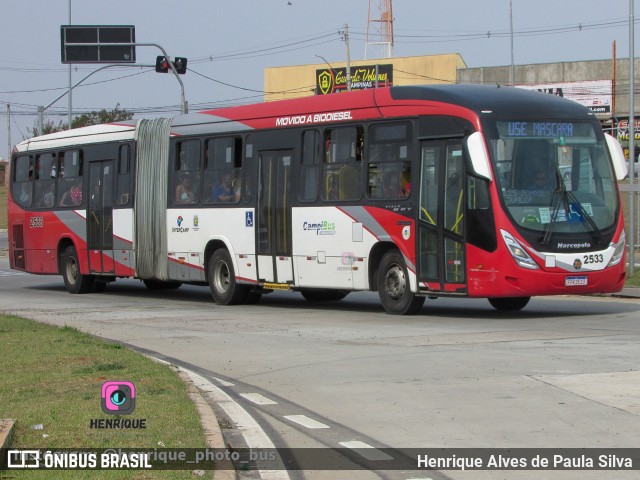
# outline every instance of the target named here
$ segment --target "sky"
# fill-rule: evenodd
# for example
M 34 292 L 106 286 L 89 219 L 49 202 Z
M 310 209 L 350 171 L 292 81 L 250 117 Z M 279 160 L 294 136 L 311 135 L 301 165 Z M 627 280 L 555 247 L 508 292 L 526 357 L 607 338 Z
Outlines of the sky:
M 71 25 L 135 25 L 136 42 L 160 44 L 172 57 L 187 57 L 189 70 L 182 78 L 190 112 L 221 106 L 262 101 L 263 71 L 267 67 L 323 63 L 319 55 L 330 63 L 346 61 L 346 45 L 340 32 L 348 25 L 351 60 L 365 60 L 365 41 L 368 22 L 369 0 L 45 0 L 0 0 L 3 21 L 0 27 L 0 158 L 8 158 L 9 120 L 12 145 L 28 137 L 37 120 L 37 107 L 48 105 L 68 88 L 68 66 L 61 63 L 60 26 L 69 24 L 69 3 L 71 7 Z M 396 0 L 393 4 L 395 57 L 459 52 L 468 67 L 509 65 L 511 61 L 510 2 L 513 13 L 513 55 L 515 64 L 612 59 L 612 43 L 616 41 L 618 58 L 629 58 L 630 0 Z M 180 87 L 174 75 L 156 73 L 153 68 L 120 66 L 96 73 L 72 91 L 73 113 L 120 107 L 135 113 L 134 118 L 177 115 L 180 110 Z M 45 120 L 67 122 L 68 101 L 66 95 L 45 112 Z M 153 47 L 136 47 L 137 65 L 153 65 L 160 51 Z M 71 70 L 74 84 L 101 65 L 74 65 Z M 640 52 L 640 31 L 635 36 L 635 53 Z M 640 17 L 635 1 L 635 26 Z

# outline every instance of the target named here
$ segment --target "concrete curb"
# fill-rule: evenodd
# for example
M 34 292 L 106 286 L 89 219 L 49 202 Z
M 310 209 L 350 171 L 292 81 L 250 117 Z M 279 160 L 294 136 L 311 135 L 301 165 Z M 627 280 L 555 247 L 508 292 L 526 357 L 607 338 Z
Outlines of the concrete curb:
M 207 447 L 214 449 L 225 449 L 226 447 L 217 418 L 211 407 L 207 402 L 186 371 L 178 366 L 178 375 L 187 387 L 187 392 L 189 396 L 194 403 L 199 414 L 201 423 L 204 429 Z M 215 464 L 222 468 L 214 470 L 214 478 L 225 480 L 234 480 L 237 478 L 232 461 L 226 460 Z
M 196 385 L 191 377 L 190 371 L 166 361 L 147 354 L 143 354 L 148 358 L 158 363 L 168 366 L 176 371 L 179 377 L 186 386 L 188 396 L 193 402 L 198 412 L 201 424 L 204 430 L 207 448 L 216 449 L 225 449 L 226 447 L 222 433 L 216 416 L 211 407 L 203 395 L 203 393 Z M 207 477 L 223 480 L 236 480 L 237 477 L 234 465 L 231 461 L 228 460 L 216 463 L 217 468 L 210 473 Z M 207 476 L 205 472 L 201 470 L 194 470 L 203 478 Z

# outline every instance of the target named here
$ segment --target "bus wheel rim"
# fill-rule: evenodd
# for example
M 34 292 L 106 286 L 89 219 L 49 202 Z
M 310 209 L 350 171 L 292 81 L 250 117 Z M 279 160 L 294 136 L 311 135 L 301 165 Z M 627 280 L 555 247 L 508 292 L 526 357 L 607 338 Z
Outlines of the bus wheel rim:
M 385 275 L 384 282 L 384 287 L 387 294 L 394 300 L 399 300 L 405 293 L 407 286 L 405 273 L 401 266 L 397 264 L 390 266 Z
M 74 258 L 70 258 L 68 259 L 67 268 L 67 272 L 68 278 L 74 281 L 78 280 L 78 265 Z
M 215 288 L 220 292 L 225 292 L 228 290 L 230 283 L 230 274 L 228 265 L 223 261 L 221 261 L 216 264 L 214 279 Z

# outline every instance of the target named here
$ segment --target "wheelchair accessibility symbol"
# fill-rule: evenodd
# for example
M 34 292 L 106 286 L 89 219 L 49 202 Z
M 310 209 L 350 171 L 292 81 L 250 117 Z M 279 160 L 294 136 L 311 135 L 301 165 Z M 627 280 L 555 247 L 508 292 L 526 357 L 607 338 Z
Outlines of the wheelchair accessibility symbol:
M 253 211 L 246 211 L 245 214 L 245 223 L 246 227 L 253 227 L 254 223 L 253 215 Z

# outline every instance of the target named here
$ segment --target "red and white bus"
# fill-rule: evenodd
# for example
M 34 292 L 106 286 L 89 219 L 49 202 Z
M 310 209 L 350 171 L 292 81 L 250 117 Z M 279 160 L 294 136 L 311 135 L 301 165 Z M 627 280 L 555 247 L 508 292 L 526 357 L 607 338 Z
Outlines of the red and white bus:
M 18 144 L 11 160 L 9 207 L 10 267 L 32 273 L 61 275 L 69 293 L 98 292 L 117 278 L 138 277 L 150 288 L 174 288 L 183 283 L 209 285 L 214 301 L 223 305 L 258 301 L 261 295 L 276 289 L 299 291 L 308 301 L 339 300 L 352 291 L 377 291 L 386 312 L 403 315 L 420 310 L 426 296 L 484 297 L 498 310 L 521 310 L 532 296 L 615 292 L 622 289 L 625 278 L 625 232 L 616 181 L 627 174 L 620 143 L 603 133 L 596 118 L 578 103 L 536 92 L 487 86 L 453 85 L 394 87 L 227 108 L 174 117 L 88 127 L 33 138 Z

